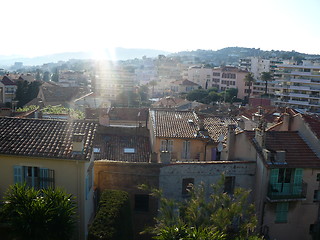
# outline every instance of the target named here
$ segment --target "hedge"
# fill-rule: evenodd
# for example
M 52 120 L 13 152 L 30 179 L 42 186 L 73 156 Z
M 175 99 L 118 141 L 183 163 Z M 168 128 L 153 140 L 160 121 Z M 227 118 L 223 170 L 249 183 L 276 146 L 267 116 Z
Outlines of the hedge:
M 133 239 L 133 235 L 130 204 L 129 197 L 128 193 L 123 191 L 117 190 L 105 190 L 101 195 L 98 210 L 95 218 L 89 229 L 88 240 L 129 240 Z

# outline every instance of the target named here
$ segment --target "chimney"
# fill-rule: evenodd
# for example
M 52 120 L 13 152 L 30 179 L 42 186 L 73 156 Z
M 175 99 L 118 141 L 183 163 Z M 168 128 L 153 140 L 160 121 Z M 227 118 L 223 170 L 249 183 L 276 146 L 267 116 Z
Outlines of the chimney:
M 261 148 L 265 148 L 265 134 L 264 130 L 262 130 L 258 128 L 256 128 L 255 131 L 255 139 Z
M 291 121 L 290 116 L 290 114 L 286 113 L 284 113 L 283 116 L 283 131 L 290 131 L 291 126 L 290 125 L 290 119 Z
M 234 156 L 233 157 L 234 153 L 233 149 L 235 148 L 234 143 L 235 145 L 235 131 L 236 125 L 231 124 L 229 125 L 228 126 L 228 130 L 227 141 L 227 145 L 228 151 L 227 160 L 231 160 Z
M 81 153 L 83 152 L 84 144 L 84 134 L 82 133 L 74 133 L 73 136 L 72 140 L 73 142 L 73 147 L 72 152 L 75 153 Z

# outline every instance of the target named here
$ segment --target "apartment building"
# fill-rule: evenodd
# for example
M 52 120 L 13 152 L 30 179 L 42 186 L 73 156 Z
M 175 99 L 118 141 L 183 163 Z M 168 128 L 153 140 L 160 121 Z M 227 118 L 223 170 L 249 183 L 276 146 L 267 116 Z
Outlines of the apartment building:
M 125 91 L 133 91 L 135 75 L 134 70 L 130 68 L 112 64 L 111 62 L 100 62 L 96 69 L 96 73 L 95 78 L 92 83 L 94 90 L 102 96 L 107 98 L 109 100 L 115 100 L 118 94 Z
M 247 58 L 243 58 L 239 59 L 239 67 L 240 69 L 247 70 L 253 73 L 255 78 L 258 79 L 259 79 L 262 72 L 270 72 L 274 73 L 276 71 L 277 65 L 285 63 L 283 62 L 285 61 L 278 59 L 265 59 L 258 57 L 249 57 Z
M 188 68 L 188 80 L 193 82 L 199 85 L 204 89 L 210 88 L 211 87 L 210 84 L 213 77 L 213 75 L 212 68 L 207 68 L 200 66 L 194 66 Z
M 275 86 L 274 93 L 277 98 L 275 104 L 279 106 L 287 106 L 298 109 L 301 109 L 312 112 L 318 112 L 320 109 L 320 62 L 304 61 L 302 65 L 286 64 L 278 65 L 278 70 L 276 71 L 277 77 Z
M 237 88 L 238 90 L 238 98 L 243 99 L 247 96 L 248 92 L 248 87 L 245 82 L 244 79 L 248 72 L 247 70 L 243 70 L 236 67 L 227 66 L 225 67 L 221 67 L 212 69 L 212 82 L 210 83 L 210 87 L 215 87 L 219 89 L 217 90 L 224 91 L 231 88 Z

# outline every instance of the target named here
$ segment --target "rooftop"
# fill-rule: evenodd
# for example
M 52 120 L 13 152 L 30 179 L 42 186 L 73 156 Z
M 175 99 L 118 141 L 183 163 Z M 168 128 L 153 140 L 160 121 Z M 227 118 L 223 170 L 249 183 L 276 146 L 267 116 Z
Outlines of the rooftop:
M 0 154 L 13 155 L 17 155 L 35 157 L 55 158 L 66 159 L 89 160 L 92 154 L 92 145 L 95 134 L 96 124 L 80 121 L 76 121 L 72 122 L 48 120 L 30 119 L 6 118 L 0 118 Z M 83 134 L 84 144 L 82 153 L 78 154 L 73 154 L 73 143 L 72 139 L 75 134 Z

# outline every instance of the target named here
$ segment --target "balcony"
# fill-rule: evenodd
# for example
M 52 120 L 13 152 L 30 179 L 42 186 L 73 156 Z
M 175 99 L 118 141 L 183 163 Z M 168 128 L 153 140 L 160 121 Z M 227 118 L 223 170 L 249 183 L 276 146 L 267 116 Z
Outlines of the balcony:
M 307 187 L 307 183 L 303 182 L 301 183 L 281 183 L 269 184 L 268 189 L 267 198 L 270 202 L 289 201 L 305 200 L 306 199 Z

